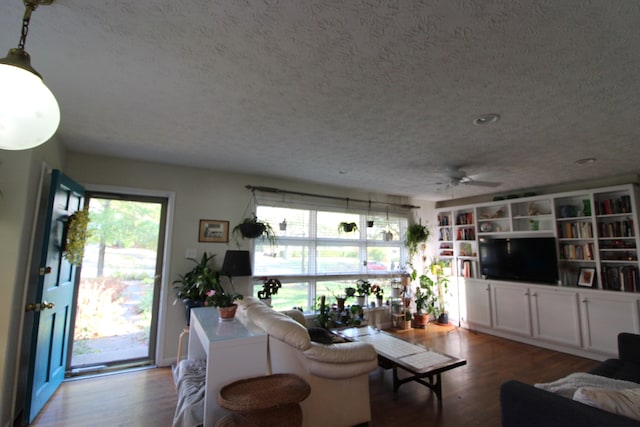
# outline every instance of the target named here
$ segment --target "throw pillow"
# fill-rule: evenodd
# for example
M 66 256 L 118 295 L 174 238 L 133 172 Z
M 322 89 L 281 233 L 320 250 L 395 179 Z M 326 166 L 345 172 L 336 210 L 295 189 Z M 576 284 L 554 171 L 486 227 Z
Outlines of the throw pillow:
M 584 404 L 591 406 L 610 412 L 621 415 L 640 421 L 640 388 L 616 390 L 588 387 L 581 387 L 574 394 L 573 399 Z
M 625 389 L 638 387 L 638 384 L 633 382 L 614 379 L 593 374 L 578 372 L 580 373 L 573 373 L 565 377 L 549 383 L 535 384 L 535 387 L 551 392 L 555 393 L 567 398 L 572 399 L 574 394 L 579 387 L 588 387 L 612 389 Z
M 333 342 L 332 337 L 334 336 L 330 332 L 325 329 L 316 327 L 312 327 L 308 329 L 308 330 L 311 341 L 322 344 L 332 344 Z
M 308 330 L 311 341 L 322 344 L 334 344 L 347 342 L 344 338 L 332 333 L 325 329 L 317 327 L 308 328 Z

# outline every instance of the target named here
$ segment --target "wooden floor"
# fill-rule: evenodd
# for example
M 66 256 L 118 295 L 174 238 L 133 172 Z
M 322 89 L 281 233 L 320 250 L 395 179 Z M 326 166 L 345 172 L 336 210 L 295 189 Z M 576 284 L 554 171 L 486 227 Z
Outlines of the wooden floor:
M 431 324 L 425 330 L 415 329 L 397 333 L 401 337 L 467 360 L 468 364 L 443 374 L 443 409 L 438 409 L 435 397 L 426 387 L 416 383 L 402 385 L 395 397 L 392 391 L 391 371 L 378 370 L 371 374 L 372 427 L 412 425 L 427 425 L 431 427 L 500 426 L 500 418 L 498 394 L 500 384 L 509 379 L 517 379 L 527 383 L 547 382 L 577 371 L 586 371 L 597 365 L 597 361 L 577 357 L 453 327 L 442 327 Z M 144 427 L 170 427 L 177 401 L 170 368 L 158 368 L 65 382 L 32 424 L 37 427 L 105 427 L 121 426 Z

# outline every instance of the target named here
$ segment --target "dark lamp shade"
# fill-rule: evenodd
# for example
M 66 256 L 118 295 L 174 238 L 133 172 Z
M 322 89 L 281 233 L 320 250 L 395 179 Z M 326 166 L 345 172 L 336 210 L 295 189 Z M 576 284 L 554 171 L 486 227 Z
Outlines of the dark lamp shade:
M 235 250 L 227 250 L 220 273 L 229 277 L 250 276 L 252 275 L 250 253 L 249 251 Z

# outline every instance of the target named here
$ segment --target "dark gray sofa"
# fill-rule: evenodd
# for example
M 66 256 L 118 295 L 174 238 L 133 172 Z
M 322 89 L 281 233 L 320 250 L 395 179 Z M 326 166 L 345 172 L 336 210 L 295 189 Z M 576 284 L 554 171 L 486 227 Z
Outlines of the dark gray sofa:
M 625 427 L 629 426 L 640 427 L 640 422 L 596 408 L 578 402 L 515 380 L 511 380 L 502 384 L 500 388 L 500 399 L 502 422 L 502 427 L 531 427 L 535 426 L 556 427 L 579 426 L 583 427 L 598 426 L 618 426 Z M 618 345 L 619 357 L 615 359 L 607 359 L 589 373 L 616 379 L 640 383 L 640 335 L 629 333 L 619 333 L 618 338 Z

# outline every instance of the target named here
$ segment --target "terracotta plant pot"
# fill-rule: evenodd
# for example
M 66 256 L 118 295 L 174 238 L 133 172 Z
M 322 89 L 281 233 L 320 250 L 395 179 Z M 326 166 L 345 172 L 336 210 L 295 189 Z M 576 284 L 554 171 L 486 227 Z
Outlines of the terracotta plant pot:
M 426 327 L 428 325 L 429 319 L 429 315 L 425 314 L 420 314 L 414 313 L 413 316 L 413 327 L 422 329 Z
M 231 306 L 225 307 L 218 307 L 219 317 L 220 320 L 233 320 L 235 316 L 237 308 L 237 307 L 236 303 Z

